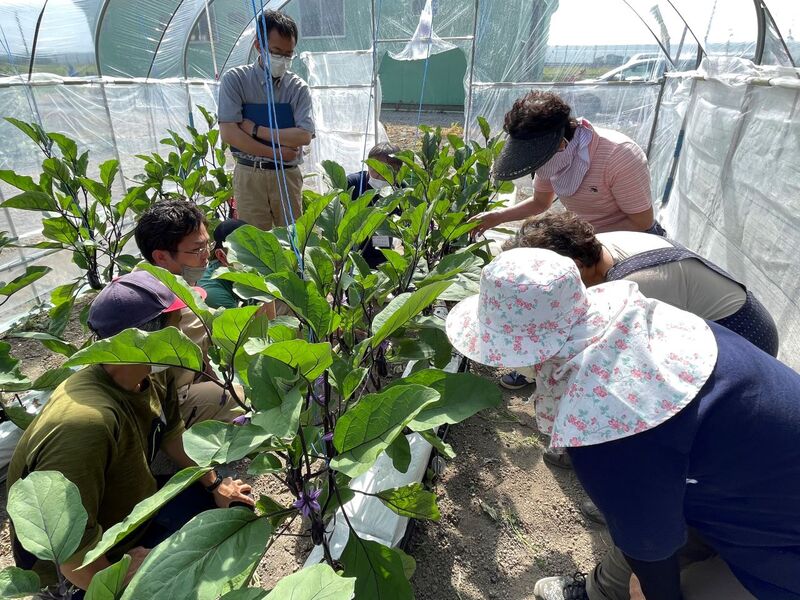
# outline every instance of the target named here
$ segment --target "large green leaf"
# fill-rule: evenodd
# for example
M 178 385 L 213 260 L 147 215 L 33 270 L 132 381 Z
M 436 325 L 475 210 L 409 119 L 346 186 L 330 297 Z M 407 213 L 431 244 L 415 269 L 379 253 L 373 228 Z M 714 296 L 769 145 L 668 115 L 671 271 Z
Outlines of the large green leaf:
M 24 191 L 41 191 L 39 185 L 29 176 L 19 174 L 11 170 L 0 170 L 0 180 L 4 181 L 12 186 Z
M 450 281 L 442 281 L 431 284 L 410 294 L 402 294 L 393 299 L 373 320 L 373 329 L 372 346 L 376 347 L 384 340 L 435 301 L 444 290 L 450 285 Z
M 62 367 L 51 369 L 40 376 L 32 383 L 31 388 L 37 390 L 47 390 L 55 388 L 59 385 L 75 372 L 71 369 Z
M 211 420 L 198 423 L 183 434 L 184 447 L 187 455 L 199 465 L 204 466 L 227 464 L 241 459 L 255 451 L 272 436 L 257 425 L 250 424 L 239 426 L 234 424 Z
M 126 554 L 121 560 L 100 571 L 93 576 L 85 595 L 85 600 L 117 600 L 123 591 L 124 583 L 131 561 L 131 557 Z
M 48 333 L 38 332 L 17 332 L 10 334 L 10 337 L 29 339 L 34 339 L 38 341 L 45 347 L 54 352 L 65 356 L 70 357 L 78 351 L 78 348 L 68 342 Z
M 354 597 L 356 583 L 356 579 L 339 576 L 328 564 L 317 564 L 303 569 L 280 580 L 270 593 L 266 596 L 266 600 L 350 600 Z
M 127 329 L 110 338 L 97 341 L 90 346 L 74 353 L 64 365 L 68 367 L 92 364 L 155 364 L 176 366 L 196 371 L 202 371 L 203 366 L 201 350 L 186 335 L 174 327 L 168 327 L 159 331 L 147 333 L 136 329 Z
M 305 268 L 306 272 L 316 284 L 319 290 L 328 292 L 332 286 L 334 280 L 335 268 L 333 261 L 327 253 L 321 248 L 317 246 L 313 246 L 306 249 Z
M 17 598 L 24 598 L 38 593 L 41 588 L 40 579 L 37 573 L 33 571 L 25 570 L 17 567 L 11 566 L 0 571 L 0 598 L 6 599 Z
M 247 473 L 253 475 L 261 475 L 269 473 L 280 472 L 283 468 L 283 464 L 277 456 L 268 452 L 264 452 L 254 457 L 247 469 Z
M 27 377 L 23 375 L 19 369 L 19 360 L 10 355 L 11 345 L 4 341 L 0 341 L 0 389 L 11 391 L 22 389 L 26 389 L 30 386 L 30 382 Z
M 307 204 L 302 214 L 296 220 L 293 226 L 296 234 L 296 241 L 298 248 L 302 251 L 304 250 L 313 230 L 317 220 L 327 206 L 333 199 L 336 195 L 330 194 L 331 195 L 321 196 L 316 198 Z
M 64 243 L 69 246 L 74 244 L 78 241 L 80 237 L 79 233 L 74 226 L 72 226 L 68 220 L 62 217 L 42 219 L 42 234 L 48 239 Z
M 378 393 L 365 395 L 357 404 L 342 415 L 337 422 L 334 432 L 333 443 L 340 454 L 331 461 L 331 467 L 352 477 L 365 472 L 402 431 L 405 426 L 425 407 L 439 399 L 439 393 L 433 390 L 419 385 L 398 385 Z
M 330 160 L 322 160 L 321 165 L 330 179 L 330 182 L 333 188 L 343 190 L 347 190 L 347 176 L 343 167 L 334 161 Z
M 181 300 L 186 304 L 188 308 L 198 316 L 206 325 L 210 325 L 213 317 L 212 312 L 198 293 L 191 287 L 186 282 L 182 277 L 177 276 L 162 268 L 145 261 L 143 261 L 136 267 L 140 270 L 147 271 L 160 281 Z
M 259 308 L 256 306 L 248 306 L 240 308 L 230 308 L 225 310 L 218 316 L 214 319 L 212 329 L 212 342 L 221 349 L 223 353 L 224 361 L 229 364 L 236 349 L 242 342 L 242 337 L 246 330 L 248 325 Z
M 349 539 L 340 559 L 344 566 L 344 576 L 356 578 L 355 594 L 357 599 L 382 600 L 414 600 L 414 594 L 411 586 L 405 574 L 403 558 L 398 552 L 377 542 L 361 539 L 351 530 Z
M 52 196 L 41 191 L 26 191 L 3 202 L 0 206 L 7 208 L 14 208 L 23 210 L 40 211 L 57 211 L 57 204 Z
M 128 535 L 148 520 L 165 504 L 202 477 L 211 468 L 197 467 L 188 467 L 173 475 L 169 481 L 154 494 L 138 503 L 126 518 L 105 531 L 99 543 L 86 554 L 82 566 L 86 566 L 104 554 Z
M 13 406 L 6 406 L 2 409 L 8 419 L 21 430 L 25 431 L 32 422 L 36 415 L 28 412 L 23 406 L 11 405 Z
M 401 516 L 417 519 L 424 519 L 438 521 L 441 517 L 436 501 L 436 497 L 434 493 L 424 489 L 421 483 L 414 483 L 406 486 L 384 490 L 377 493 L 377 497 L 392 511 Z
M 87 519 L 78 488 L 58 471 L 34 471 L 24 478 L 15 482 L 9 492 L 7 510 L 14 525 L 15 534 L 24 548 L 40 559 L 62 564 L 76 551 L 84 533 Z
M 52 269 L 46 266 L 28 266 L 23 274 L 0 287 L 0 295 L 6 296 L 10 296 L 49 273 Z
M 478 257 L 472 253 L 467 251 L 463 251 L 445 256 L 427 276 L 421 281 L 417 285 L 421 287 L 437 281 L 449 279 L 460 273 L 466 272 L 472 274 L 477 274 L 478 278 L 484 262 Z
M 119 162 L 115 159 L 111 159 L 104 162 L 100 165 L 100 174 L 103 184 L 110 189 L 113 183 L 119 168 Z
M 273 531 L 269 520 L 243 508 L 231 508 L 206 511 L 195 517 L 177 532 L 150 552 L 122 596 L 122 600 L 151 600 L 155 598 L 168 598 L 172 600 L 195 600 L 199 598 L 215 598 L 223 592 L 228 581 L 256 563 L 260 558 Z
M 220 600 L 264 600 L 268 592 L 266 590 L 259 588 L 244 588 L 242 589 L 234 590 L 227 593 L 220 597 Z
M 306 379 L 313 380 L 323 373 L 333 362 L 333 357 L 330 344 L 326 342 L 322 343 L 310 343 L 304 340 L 296 339 L 269 344 L 261 353 L 265 356 L 270 356 L 292 367 L 297 368 Z
M 304 386 L 299 380 L 293 368 L 272 357 L 261 355 L 248 367 L 248 380 L 251 392 L 249 396 L 256 412 L 252 418 L 252 423 L 261 427 L 266 431 L 280 439 L 296 434 L 304 401 L 302 390 Z
M 412 384 L 424 385 L 437 391 L 440 395 L 439 399 L 426 407 L 409 423 L 409 427 L 416 431 L 426 431 L 444 424 L 453 424 L 463 421 L 483 409 L 500 406 L 502 399 L 502 394 L 496 384 L 482 377 L 464 373 L 449 373 L 436 369 L 427 369 L 412 374 L 389 385 L 387 389 Z
M 234 286 L 234 292 L 239 296 L 247 299 L 251 298 L 266 301 L 270 301 L 274 299 L 272 292 L 261 274 L 251 272 L 233 271 L 227 268 L 220 268 L 215 271 L 213 278 L 233 282 Z
M 292 308 L 299 317 L 307 322 L 314 331 L 318 339 L 323 339 L 336 325 L 338 321 L 328 302 L 319 292 L 313 282 L 300 279 L 295 273 L 277 273 L 266 277 L 268 288 L 273 295 L 282 300 Z
M 228 260 L 233 263 L 237 263 L 254 268 L 262 274 L 268 274 L 285 271 L 291 268 L 285 257 L 282 246 L 274 233 L 262 230 L 250 225 L 246 225 L 237 229 L 227 237 L 226 244 L 229 248 L 228 253 Z
M 411 454 L 410 445 L 405 435 L 398 435 L 390 445 L 386 449 L 387 455 L 391 458 L 394 468 L 401 473 L 407 473 L 411 460 Z
M 418 433 L 442 455 L 446 458 L 449 459 L 455 458 L 456 454 L 451 445 L 445 442 L 431 430 L 432 431 L 419 431 Z

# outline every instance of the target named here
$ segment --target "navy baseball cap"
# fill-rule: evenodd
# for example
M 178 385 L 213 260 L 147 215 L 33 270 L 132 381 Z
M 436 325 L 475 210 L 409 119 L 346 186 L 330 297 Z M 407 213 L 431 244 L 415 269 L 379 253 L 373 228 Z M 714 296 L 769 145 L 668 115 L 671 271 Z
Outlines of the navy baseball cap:
M 185 308 L 186 304 L 156 278 L 146 271 L 135 271 L 115 279 L 102 290 L 92 303 L 88 318 L 88 326 L 101 338 L 108 338 L 128 328 L 138 327 L 152 320 L 162 313 L 168 313 Z

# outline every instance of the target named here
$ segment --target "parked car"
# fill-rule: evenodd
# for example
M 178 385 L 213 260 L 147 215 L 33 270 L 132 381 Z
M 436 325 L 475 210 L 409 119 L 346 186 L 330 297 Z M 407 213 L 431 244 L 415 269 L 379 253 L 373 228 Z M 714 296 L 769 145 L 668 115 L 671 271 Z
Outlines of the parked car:
M 651 57 L 645 58 L 633 58 L 626 63 L 595 78 L 580 80 L 575 83 L 584 84 L 611 81 L 654 81 L 660 79 L 666 70 L 686 70 L 693 69 L 695 62 L 695 57 L 680 58 L 674 66 L 661 56 L 657 57 Z

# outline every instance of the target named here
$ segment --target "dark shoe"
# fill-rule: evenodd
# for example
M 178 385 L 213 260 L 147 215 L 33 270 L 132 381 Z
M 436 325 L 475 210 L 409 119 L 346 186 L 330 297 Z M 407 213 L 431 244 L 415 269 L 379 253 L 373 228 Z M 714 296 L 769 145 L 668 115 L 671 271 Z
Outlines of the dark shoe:
M 582 573 L 576 573 L 572 576 L 566 576 L 550 577 L 542 579 L 536 582 L 533 592 L 536 600 L 588 600 L 588 596 L 586 592 L 586 575 Z
M 543 460 L 551 466 L 563 469 L 571 469 L 572 467 L 570 458 L 567 452 L 562 449 L 558 449 L 546 448 L 543 453 Z
M 507 389 L 514 390 L 521 389 L 535 382 L 514 371 L 511 372 L 502 376 L 500 380 L 500 385 Z
M 586 500 L 581 503 L 580 508 L 582 514 L 590 521 L 603 526 L 607 525 L 605 517 L 596 505 L 590 500 Z

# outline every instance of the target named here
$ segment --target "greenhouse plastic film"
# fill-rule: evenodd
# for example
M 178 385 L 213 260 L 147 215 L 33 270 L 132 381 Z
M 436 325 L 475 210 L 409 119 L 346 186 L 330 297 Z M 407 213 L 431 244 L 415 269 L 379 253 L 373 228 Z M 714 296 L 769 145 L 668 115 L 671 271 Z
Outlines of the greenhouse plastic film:
M 696 81 L 695 98 L 687 121 L 686 135 L 679 161 L 675 184 L 666 209 L 662 211 L 662 220 L 672 235 L 740 278 L 771 312 L 777 323 L 781 341 L 780 358 L 795 368 L 800 368 L 798 356 L 800 323 L 797 301 L 800 284 L 800 270 L 796 258 L 796 245 L 800 207 L 800 169 L 796 158 L 800 153 L 800 120 L 797 89 L 745 83 L 741 70 L 731 78 L 721 75 Z M 777 70 L 745 65 L 760 81 L 768 80 Z M 719 73 L 721 65 L 710 60 L 707 66 L 709 73 Z

